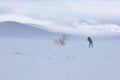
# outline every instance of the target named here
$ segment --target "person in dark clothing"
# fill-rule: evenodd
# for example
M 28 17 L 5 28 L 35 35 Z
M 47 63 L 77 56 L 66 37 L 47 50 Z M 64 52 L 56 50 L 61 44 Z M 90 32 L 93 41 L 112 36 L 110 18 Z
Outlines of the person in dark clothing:
M 89 48 L 92 47 L 93 47 L 93 42 L 90 36 L 89 38 L 88 36 L 87 40 L 89 43 Z

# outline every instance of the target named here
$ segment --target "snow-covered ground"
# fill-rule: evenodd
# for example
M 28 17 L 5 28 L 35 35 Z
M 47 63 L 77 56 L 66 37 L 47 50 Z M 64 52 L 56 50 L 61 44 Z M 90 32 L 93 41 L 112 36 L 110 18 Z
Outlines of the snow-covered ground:
M 107 40 L 102 39 L 98 39 L 94 38 L 94 47 L 92 48 L 88 48 L 88 43 L 85 38 L 70 39 L 67 44 L 68 45 L 63 46 L 59 46 L 54 43 L 53 39 L 48 39 L 44 40 L 38 39 L 9 39 L 5 38 L 7 39 L 0 39 L 0 80 L 120 80 L 120 39 L 111 39 L 113 40 L 105 39 Z

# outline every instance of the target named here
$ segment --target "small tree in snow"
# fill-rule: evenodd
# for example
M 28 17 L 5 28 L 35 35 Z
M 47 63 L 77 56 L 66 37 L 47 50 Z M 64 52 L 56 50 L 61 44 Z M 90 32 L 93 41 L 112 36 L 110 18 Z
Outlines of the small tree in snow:
M 64 46 L 68 40 L 69 40 L 68 35 L 64 35 L 66 34 L 62 35 L 57 39 L 55 39 L 55 43 L 58 45 Z

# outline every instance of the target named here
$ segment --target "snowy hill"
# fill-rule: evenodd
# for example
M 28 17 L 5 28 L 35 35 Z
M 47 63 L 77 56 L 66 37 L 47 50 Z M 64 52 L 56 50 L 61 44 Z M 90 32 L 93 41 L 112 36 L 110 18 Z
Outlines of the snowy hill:
M 0 25 L 0 37 L 42 37 L 42 38 L 54 35 L 55 34 L 46 30 L 35 27 L 25 24 L 11 21 L 7 21 L 5 22 L 1 22 Z
M 1 22 L 0 25 L 0 37 L 8 37 L 6 38 L 0 38 L 0 80 L 120 80 L 120 48 L 120 39 L 119 37 L 115 38 L 111 37 L 112 38 L 98 38 L 92 37 L 94 43 L 94 47 L 92 48 L 88 48 L 88 46 L 87 37 L 82 37 L 77 36 L 77 38 L 72 36 L 70 36 L 69 40 L 65 46 L 60 46 L 56 44 L 55 45 L 54 38 L 48 38 L 48 37 L 52 35 L 57 35 L 53 33 L 43 29 L 39 29 L 30 25 L 23 24 L 16 22 Z M 10 38 L 12 37 L 31 37 L 29 38 Z M 39 38 L 32 38 L 36 36 L 37 37 L 42 37 L 43 39 Z

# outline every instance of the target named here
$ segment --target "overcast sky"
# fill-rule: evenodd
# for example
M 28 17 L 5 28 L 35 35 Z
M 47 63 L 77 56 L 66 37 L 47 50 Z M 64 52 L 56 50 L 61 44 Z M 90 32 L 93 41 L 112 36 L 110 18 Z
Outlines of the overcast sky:
M 62 1 L 58 0 L 0 0 L 0 21 L 7 21 L 11 20 L 12 21 L 16 21 L 26 23 L 33 23 L 45 26 L 50 29 L 53 30 L 68 33 L 80 34 L 85 35 L 102 35 L 107 34 L 105 35 L 110 35 L 114 33 L 118 35 L 120 34 L 120 1 L 118 0 L 60 0 Z

